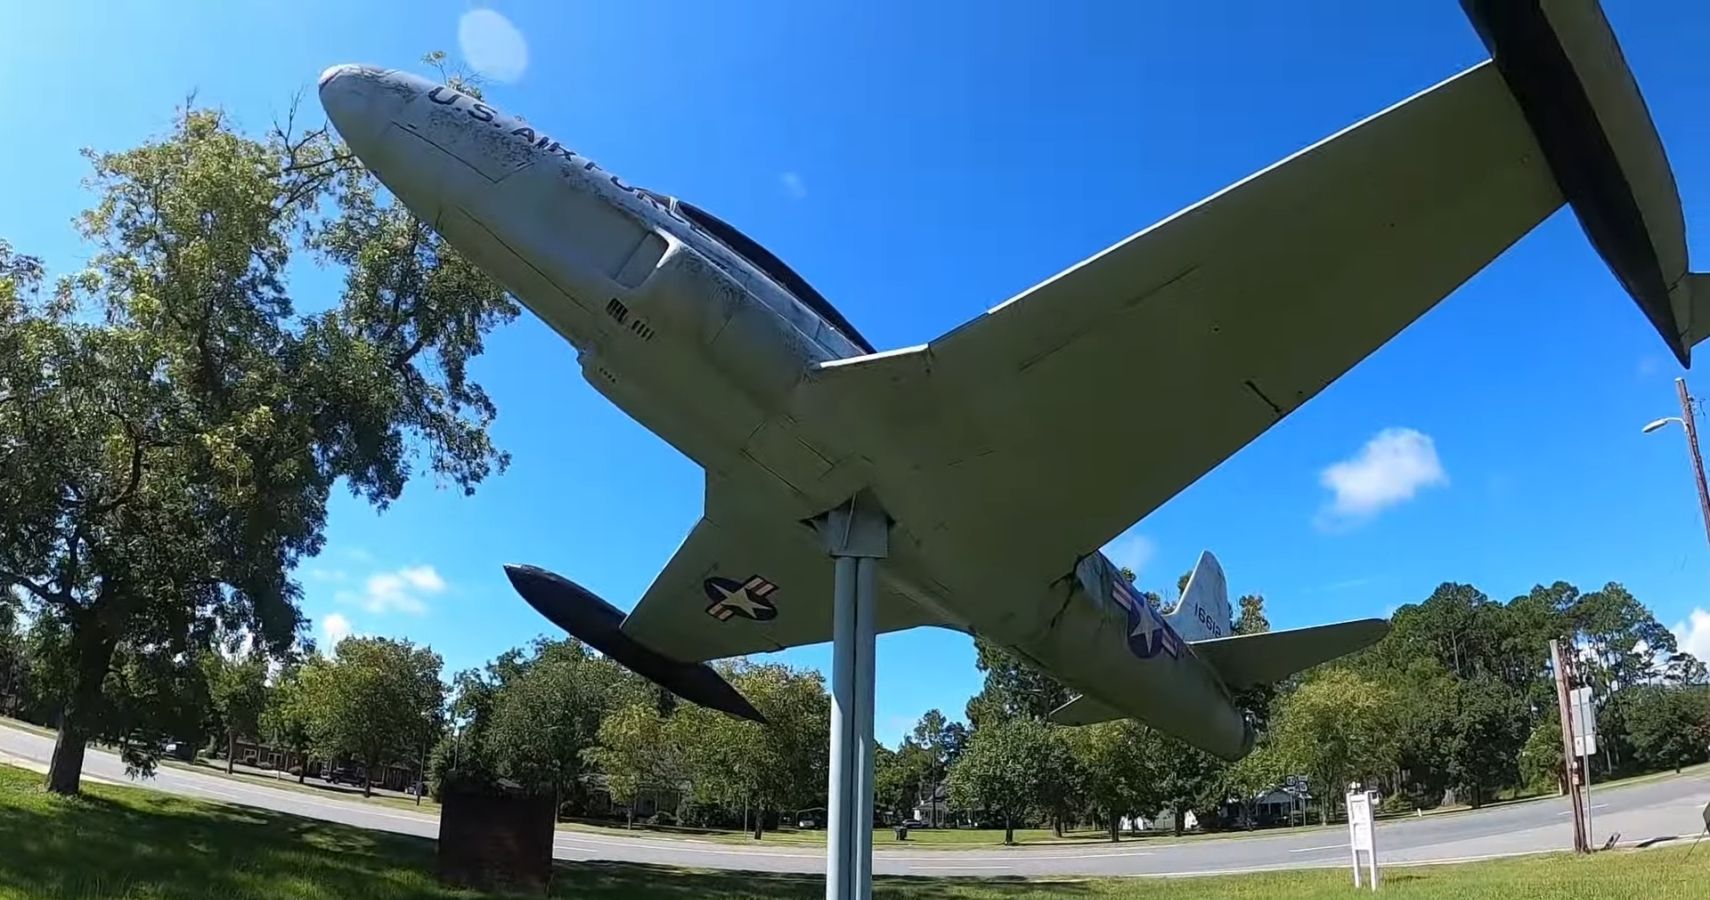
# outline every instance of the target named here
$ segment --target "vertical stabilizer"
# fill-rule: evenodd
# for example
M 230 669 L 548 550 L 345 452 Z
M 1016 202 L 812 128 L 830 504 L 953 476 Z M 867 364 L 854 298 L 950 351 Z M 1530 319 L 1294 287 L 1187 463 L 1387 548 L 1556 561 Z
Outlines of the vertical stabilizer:
M 1224 573 L 1214 554 L 1204 550 L 1192 572 L 1178 604 L 1163 616 L 1175 632 L 1189 642 L 1225 637 L 1232 634 L 1232 616 Z

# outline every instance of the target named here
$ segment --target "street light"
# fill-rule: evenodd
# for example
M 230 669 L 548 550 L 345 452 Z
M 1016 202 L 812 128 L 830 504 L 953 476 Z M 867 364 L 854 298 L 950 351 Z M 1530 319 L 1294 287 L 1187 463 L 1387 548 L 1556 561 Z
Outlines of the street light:
M 1707 488 L 1692 402 L 1684 378 L 1676 378 L 1675 383 L 1682 412 L 1682 416 L 1660 418 L 1643 426 L 1642 433 L 1653 433 L 1671 422 L 1680 423 L 1686 436 L 1700 505 L 1706 528 L 1706 536 L 1710 539 L 1710 488 Z
M 1670 423 L 1678 423 L 1684 426 L 1685 422 L 1681 417 L 1665 417 L 1653 421 L 1643 426 L 1642 432 L 1647 434 L 1655 431 Z

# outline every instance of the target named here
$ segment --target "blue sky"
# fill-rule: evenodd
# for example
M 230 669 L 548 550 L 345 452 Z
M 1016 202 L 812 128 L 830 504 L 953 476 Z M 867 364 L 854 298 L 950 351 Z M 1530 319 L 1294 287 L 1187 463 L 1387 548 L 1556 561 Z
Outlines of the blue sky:
M 405 68 L 436 47 L 509 78 L 488 95 L 632 182 L 689 198 L 744 228 L 800 270 L 882 349 L 921 342 L 1210 192 L 1484 58 L 1476 36 L 1453 2 L 1113 4 L 957 3 L 497 3 L 526 44 L 526 60 L 486 34 L 460 47 L 464 3 L 235 2 L 179 5 L 65 1 L 9 4 L 0 49 L 0 235 L 66 274 L 88 258 L 70 223 L 87 200 L 78 148 L 121 149 L 160 132 L 190 90 L 259 132 L 303 90 L 307 118 L 321 119 L 309 88 L 326 65 L 357 60 Z M 1641 423 L 1678 412 L 1670 379 L 1681 373 L 1564 211 L 1310 404 L 1133 528 L 1111 548 L 1165 594 L 1203 547 L 1219 553 L 1234 592 L 1263 592 L 1278 627 L 1385 613 L 1455 579 L 1505 599 L 1541 581 L 1568 579 L 1587 589 L 1617 579 L 1710 655 L 1710 613 L 1692 629 L 1710 568 L 1679 430 L 1640 435 Z M 336 500 L 326 553 L 305 567 L 306 609 L 323 637 L 329 624 L 427 642 L 461 669 L 547 630 L 504 582 L 502 562 L 533 562 L 568 574 L 627 608 L 699 515 L 700 471 L 585 387 L 568 347 L 527 316 L 495 336 L 476 371 L 502 409 L 495 436 L 516 461 L 471 499 L 420 480 L 383 516 L 344 496 Z M 1674 162 L 1689 227 L 1710 217 L 1710 134 L 1702 103 L 1710 8 L 1610 2 L 1608 10 Z M 887 742 L 929 706 L 957 715 L 978 683 L 967 638 L 925 630 L 880 639 L 878 727 Z M 330 303 L 337 279 L 303 264 L 292 285 L 303 308 Z M 791 663 L 825 667 L 830 654 L 822 646 L 783 653 Z

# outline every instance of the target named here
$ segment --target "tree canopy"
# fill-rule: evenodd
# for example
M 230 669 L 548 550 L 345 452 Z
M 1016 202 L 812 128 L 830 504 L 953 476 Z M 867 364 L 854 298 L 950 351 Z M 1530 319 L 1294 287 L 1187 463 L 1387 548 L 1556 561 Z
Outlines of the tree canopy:
M 244 632 L 270 654 L 285 654 L 302 626 L 294 567 L 322 547 L 328 498 L 336 482 L 384 509 L 422 463 L 439 479 L 468 491 L 507 461 L 486 435 L 496 409 L 466 373 L 488 330 L 516 315 L 514 302 L 421 224 L 379 194 L 372 179 L 320 129 L 298 132 L 290 122 L 253 137 L 217 110 L 186 106 L 164 134 L 129 149 L 88 152 L 92 204 L 76 221 L 92 252 L 86 269 L 66 275 L 44 297 L 40 264 L 5 245 L 0 258 L 0 588 L 28 596 L 34 616 L 59 622 L 66 682 L 49 788 L 75 794 L 89 739 L 127 740 L 116 697 L 103 693 L 108 673 L 127 668 L 157 672 L 210 647 L 214 634 Z M 300 250 L 346 270 L 342 295 L 316 299 L 300 314 L 285 273 Z M 153 762 L 140 744 L 138 762 Z

